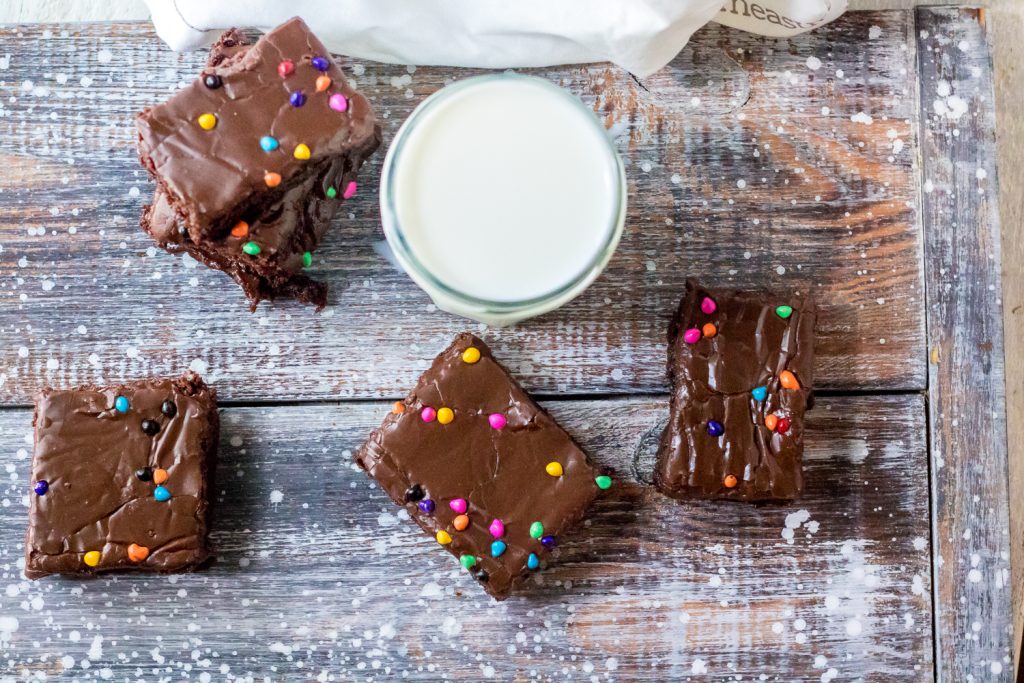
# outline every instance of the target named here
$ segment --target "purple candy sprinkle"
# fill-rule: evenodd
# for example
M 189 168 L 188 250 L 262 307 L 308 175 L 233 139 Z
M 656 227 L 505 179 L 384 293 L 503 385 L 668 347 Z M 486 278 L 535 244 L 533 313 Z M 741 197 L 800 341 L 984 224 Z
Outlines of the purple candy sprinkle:
M 42 496 L 48 492 L 49 486 L 47 480 L 38 480 L 34 486 L 34 490 L 37 495 Z
M 418 503 L 418 506 L 421 511 L 427 514 L 432 514 L 435 509 L 435 504 L 433 500 L 429 499 L 424 499 Z
M 319 71 L 324 72 L 329 68 L 329 64 L 328 60 L 324 57 L 320 56 L 315 56 L 311 61 L 313 67 Z
M 300 91 L 296 91 L 291 94 L 289 98 L 290 104 L 294 107 L 300 107 L 304 105 L 306 101 L 306 96 Z
M 556 540 L 554 536 L 550 535 L 545 535 L 540 539 L 543 546 L 548 549 L 553 549 L 556 545 Z

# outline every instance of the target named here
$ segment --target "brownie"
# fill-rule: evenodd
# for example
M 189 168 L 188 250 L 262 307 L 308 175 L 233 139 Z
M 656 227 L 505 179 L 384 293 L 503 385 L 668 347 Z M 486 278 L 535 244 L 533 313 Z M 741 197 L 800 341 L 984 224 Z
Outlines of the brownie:
M 214 468 L 219 431 L 215 391 L 192 372 L 176 379 L 152 379 L 108 387 L 84 386 L 69 390 L 45 389 L 37 396 L 34 420 L 34 447 L 26 551 L 25 575 L 33 579 L 52 574 L 92 574 L 116 570 L 179 572 L 194 569 L 211 556 L 207 545 L 209 476 Z
M 340 203 L 354 195 L 359 168 L 380 144 L 380 128 L 366 98 L 353 90 L 325 48 L 300 19 L 294 17 L 252 44 L 235 29 L 225 32 L 211 50 L 206 67 L 198 79 L 165 102 L 137 115 L 140 160 L 158 182 L 153 204 L 145 208 L 141 226 L 169 251 L 183 251 L 210 266 L 228 272 L 242 287 L 254 307 L 261 299 L 290 295 L 323 307 L 327 288 L 303 274 Z
M 757 502 L 795 500 L 803 490 L 802 459 L 805 410 L 812 398 L 813 354 L 817 309 L 811 297 L 795 298 L 760 292 L 710 291 L 691 280 L 670 327 L 668 368 L 672 387 L 669 421 L 662 436 L 654 476 L 655 486 L 667 496 Z
M 172 253 L 185 252 L 208 266 L 225 272 L 240 285 L 254 310 L 260 301 L 282 297 L 291 298 L 323 308 L 327 301 L 327 285 L 312 278 L 302 272 L 314 264 L 313 253 L 327 229 L 339 203 L 334 201 L 309 200 L 307 193 L 311 180 L 289 192 L 263 216 L 246 223 L 245 229 L 229 233 L 219 238 L 209 238 L 198 244 L 190 238 L 161 188 L 156 190 L 153 204 L 145 207 L 141 222 L 141 227 L 156 240 L 160 247 Z M 248 255 L 241 249 L 248 240 L 262 244 L 260 254 Z
M 405 400 L 398 403 L 356 454 L 356 462 L 374 478 L 385 492 L 463 565 L 491 596 L 499 600 L 543 564 L 560 537 L 578 523 L 601 490 L 612 485 L 609 473 L 597 469 L 570 436 L 530 397 L 495 359 L 486 345 L 472 334 L 462 333 L 434 361 Z

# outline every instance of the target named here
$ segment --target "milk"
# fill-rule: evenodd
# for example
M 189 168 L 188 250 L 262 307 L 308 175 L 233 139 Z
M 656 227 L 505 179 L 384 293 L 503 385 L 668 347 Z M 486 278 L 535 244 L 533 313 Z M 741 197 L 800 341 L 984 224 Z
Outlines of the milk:
M 388 154 L 382 181 L 382 211 L 389 240 L 402 243 L 394 251 L 408 272 L 443 307 L 453 309 L 447 298 L 481 300 L 507 312 L 530 300 L 546 310 L 561 303 L 567 290 L 577 294 L 599 273 L 618 240 L 625 206 L 622 166 L 597 118 L 569 93 L 542 79 L 505 74 L 463 81 L 434 95 L 407 121 Z M 454 311 L 481 320 L 480 310 Z

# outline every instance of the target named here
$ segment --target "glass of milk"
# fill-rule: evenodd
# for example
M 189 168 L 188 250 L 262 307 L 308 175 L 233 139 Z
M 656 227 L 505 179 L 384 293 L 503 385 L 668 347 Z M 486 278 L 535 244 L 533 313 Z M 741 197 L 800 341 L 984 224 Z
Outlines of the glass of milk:
M 406 272 L 443 310 L 491 325 L 507 325 L 553 310 L 579 295 L 601 272 L 612 256 L 623 231 L 626 208 L 626 184 L 622 163 L 599 119 L 576 96 L 544 79 L 507 72 L 465 79 L 443 88 L 422 102 L 400 128 L 384 160 L 380 197 L 383 228 L 394 255 Z

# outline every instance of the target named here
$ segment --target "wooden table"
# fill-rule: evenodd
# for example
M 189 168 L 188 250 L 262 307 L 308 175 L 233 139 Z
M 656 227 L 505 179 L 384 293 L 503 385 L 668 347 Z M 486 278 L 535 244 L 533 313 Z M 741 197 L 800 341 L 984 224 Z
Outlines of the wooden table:
M 0 28 L 0 461 L 7 477 L 0 506 L 0 674 L 112 679 L 525 680 L 1008 680 L 1012 679 L 1004 391 L 992 83 L 984 14 L 978 9 L 922 9 L 915 12 L 851 13 L 820 31 L 789 40 L 770 40 L 710 25 L 662 72 L 641 80 L 607 64 L 534 70 L 579 94 L 604 119 L 628 166 L 630 208 L 624 240 L 606 273 L 581 297 L 557 312 L 510 329 L 486 329 L 442 313 L 382 256 L 375 193 L 361 193 L 318 253 L 318 272 L 332 283 L 331 306 L 321 314 L 287 302 L 248 312 L 240 291 L 221 274 L 156 250 L 136 222 L 154 187 L 134 158 L 132 113 L 167 96 L 199 70 L 203 54 L 174 55 L 162 47 L 145 24 L 46 25 Z M 352 464 L 352 451 L 455 332 L 481 331 L 495 351 L 600 463 L 617 468 L 619 481 L 530 589 L 502 604 L 492 602 Z M 219 389 L 224 408 L 215 529 L 216 564 L 192 576 L 28 581 L 22 576 L 33 392 L 42 387 L 177 373 L 196 368 Z M 671 502 L 647 486 L 653 447 L 666 417 L 665 331 L 687 275 L 715 285 L 813 291 L 822 308 L 818 353 L 819 401 L 808 422 L 806 496 L 797 505 L 768 507 Z M 344 62 L 383 117 L 386 140 L 419 100 L 468 71 Z M 365 189 L 378 183 L 380 154 L 365 172 Z

